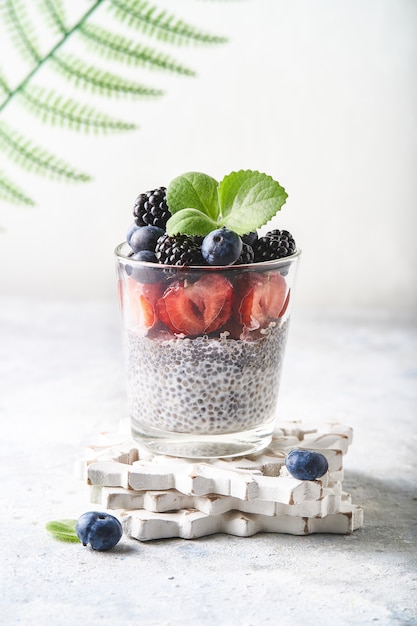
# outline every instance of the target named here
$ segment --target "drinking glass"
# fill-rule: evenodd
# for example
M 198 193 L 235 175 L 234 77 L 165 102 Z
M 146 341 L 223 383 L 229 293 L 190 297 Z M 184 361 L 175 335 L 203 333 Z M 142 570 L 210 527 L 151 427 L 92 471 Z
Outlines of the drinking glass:
M 128 243 L 122 243 L 115 250 L 127 380 L 127 393 L 132 435 L 138 442 L 155 453 L 192 458 L 234 457 L 257 452 L 270 443 L 275 422 L 280 379 L 288 331 L 300 251 L 282 259 L 244 265 L 220 266 L 172 266 L 133 260 Z

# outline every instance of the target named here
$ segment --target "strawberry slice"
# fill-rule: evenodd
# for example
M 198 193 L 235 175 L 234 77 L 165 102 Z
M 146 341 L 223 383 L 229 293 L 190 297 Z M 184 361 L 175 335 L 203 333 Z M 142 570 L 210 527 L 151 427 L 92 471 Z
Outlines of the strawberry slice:
M 177 281 L 170 286 L 156 304 L 156 311 L 159 318 L 172 332 L 187 335 L 198 335 L 213 332 L 225 324 L 231 315 L 233 303 L 233 288 L 230 281 L 218 274 L 206 274 L 193 283 L 186 281 Z
M 128 329 L 145 332 L 153 327 L 157 320 L 155 309 L 155 303 L 162 294 L 162 288 L 158 283 L 148 284 L 142 284 L 131 278 L 119 281 L 119 296 L 120 304 L 125 325 Z
M 285 304 L 288 292 L 286 282 L 282 275 L 277 272 L 258 273 L 250 272 L 243 277 L 239 284 L 239 292 L 243 295 L 237 305 L 237 317 L 239 322 L 250 331 L 267 326 L 270 321 L 279 318 Z
M 280 318 L 284 316 L 287 310 L 290 300 L 291 294 L 291 290 L 289 289 L 283 306 L 280 312 L 278 317 Z

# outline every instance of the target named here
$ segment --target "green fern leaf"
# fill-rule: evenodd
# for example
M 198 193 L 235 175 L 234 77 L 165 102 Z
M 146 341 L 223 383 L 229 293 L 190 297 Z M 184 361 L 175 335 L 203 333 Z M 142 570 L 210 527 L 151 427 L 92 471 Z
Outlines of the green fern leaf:
M 11 91 L 11 89 L 6 79 L 0 70 L 0 92 L 1 92 L 6 95 L 8 95 Z
M 194 71 L 178 63 L 167 55 L 161 54 L 148 47 L 144 47 L 127 38 L 104 29 L 96 25 L 90 24 L 83 24 L 80 28 L 79 33 L 85 37 L 98 53 L 110 59 L 137 65 L 141 65 L 154 69 L 160 69 L 183 75 L 196 76 Z
M 45 16 L 46 20 L 51 27 L 57 34 L 63 35 L 67 34 L 66 17 L 63 5 L 61 0 L 42 0 L 42 3 L 39 5 L 42 12 Z
M 224 44 L 227 39 L 206 32 L 151 4 L 146 0 L 90 0 L 76 22 L 70 26 L 67 21 L 64 0 L 39 0 L 29 9 L 29 0 L 0 0 L 0 16 L 11 36 L 17 51 L 29 62 L 28 72 L 13 87 L 0 70 L 0 114 L 14 101 L 18 101 L 47 123 L 80 131 L 101 132 L 131 130 L 136 125 L 118 120 L 92 107 L 34 84 L 34 78 L 45 67 L 51 67 L 76 86 L 103 96 L 157 97 L 163 95 L 163 91 L 122 77 L 107 71 L 89 61 L 66 53 L 66 44 L 78 35 L 83 37 L 94 51 L 108 59 L 149 69 L 159 69 L 181 75 L 195 76 L 195 72 L 170 56 L 158 51 L 151 45 L 140 45 L 133 36 L 124 35 L 91 23 L 92 15 L 105 4 L 119 22 L 159 41 L 173 45 L 190 44 Z M 5 123 L 0 122 L 0 151 L 27 171 L 75 181 L 88 181 L 90 177 L 41 147 Z M 0 172 L 0 198 L 23 204 L 35 204 L 12 180 Z M 49 30 L 57 35 L 57 41 L 45 52 L 45 38 L 41 39 L 42 48 L 35 36 L 40 24 L 36 10 Z
M 26 60 L 38 63 L 41 59 L 41 55 L 39 46 L 37 42 L 34 29 L 27 14 L 26 8 L 24 4 L 21 0 L 6 0 L 2 12 L 3 17 L 12 37 L 17 49 Z
M 113 131 L 126 131 L 136 129 L 136 125 L 115 119 L 93 108 L 69 98 L 65 98 L 57 94 L 53 91 L 47 91 L 41 87 L 33 85 L 27 86 L 20 92 L 19 97 L 22 102 L 29 110 L 42 119 L 43 122 L 54 124 L 78 131 L 106 132 Z
M 227 38 L 214 35 L 204 32 L 197 28 L 151 5 L 146 0 L 110 0 L 109 8 L 118 20 L 148 35 L 154 36 L 158 39 L 167 43 L 178 45 L 186 43 L 201 44 L 222 44 L 227 42 Z
M 45 174 L 53 177 L 66 179 L 76 181 L 87 181 L 92 179 L 86 173 L 79 172 L 63 161 L 32 142 L 4 123 L 0 121 L 0 148 L 9 158 L 28 171 L 32 171 L 38 174 Z
M 31 206 L 35 206 L 35 202 L 23 192 L 21 188 L 8 178 L 4 173 L 5 172 L 0 171 L 0 199 L 16 204 Z
M 154 97 L 163 95 L 163 91 L 144 86 L 144 85 L 126 80 L 114 74 L 102 70 L 95 66 L 89 66 L 85 64 L 83 60 L 77 58 L 69 55 L 65 55 L 61 54 L 52 57 L 53 67 L 70 79 L 74 81 L 76 86 L 88 88 L 94 93 L 99 93 L 103 95 L 129 95 L 139 97 Z

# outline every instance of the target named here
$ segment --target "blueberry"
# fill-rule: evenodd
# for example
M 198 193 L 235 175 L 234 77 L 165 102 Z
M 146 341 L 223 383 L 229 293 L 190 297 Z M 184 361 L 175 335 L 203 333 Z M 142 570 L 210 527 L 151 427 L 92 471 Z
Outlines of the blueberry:
M 290 474 L 297 479 L 302 480 L 315 480 L 325 474 L 328 470 L 328 462 L 326 458 L 323 454 L 313 451 L 298 449 L 294 449 L 286 456 L 286 467 Z
M 138 282 L 146 284 L 158 282 L 161 278 L 161 275 L 159 271 L 144 266 L 136 267 L 127 264 L 125 267 L 126 274 Z M 153 251 L 144 250 L 133 254 L 130 258 L 131 258 L 137 261 L 142 261 L 154 263 L 159 263 Z
M 150 250 L 142 250 L 133 254 L 131 258 L 138 261 L 150 262 L 154 263 L 158 263 L 158 261 L 156 257 L 155 252 Z
M 148 225 L 148 226 L 137 227 L 137 229 L 133 231 L 130 237 L 129 245 L 135 253 L 146 250 L 154 251 L 157 240 L 164 234 L 164 230 L 155 226 Z
M 129 245 L 130 245 L 130 240 L 133 234 L 133 233 L 140 227 L 135 224 L 137 223 L 133 223 L 129 228 L 126 235 L 126 240 Z
M 236 233 L 225 228 L 211 231 L 203 240 L 201 247 L 202 254 L 205 261 L 210 265 L 231 265 L 238 259 L 241 253 L 243 244 L 241 238 Z
M 84 545 L 90 544 L 94 550 L 105 551 L 114 547 L 119 541 L 123 535 L 122 527 L 118 519 L 107 513 L 103 512 L 91 511 L 81 515 L 76 524 L 76 532 L 79 539 Z

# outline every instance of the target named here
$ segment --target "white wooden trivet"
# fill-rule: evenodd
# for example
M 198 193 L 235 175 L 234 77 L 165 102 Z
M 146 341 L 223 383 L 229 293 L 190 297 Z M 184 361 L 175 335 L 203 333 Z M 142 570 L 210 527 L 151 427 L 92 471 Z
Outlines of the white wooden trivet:
M 76 463 L 77 472 L 90 486 L 91 501 L 108 509 L 118 511 L 126 534 L 141 540 L 169 537 L 191 538 L 221 532 L 243 536 L 250 536 L 259 532 L 272 532 L 296 534 L 307 534 L 319 532 L 350 533 L 363 525 L 363 510 L 351 504 L 349 494 L 342 491 L 343 457 L 352 441 L 352 428 L 336 423 L 309 425 L 298 422 L 278 423 L 270 446 L 259 454 L 231 459 L 218 459 L 199 461 L 153 454 L 123 433 L 101 433 L 97 443 L 88 447 L 84 458 Z M 300 481 L 289 475 L 285 467 L 285 454 L 295 447 L 318 451 L 325 455 L 329 463 L 329 471 L 317 481 Z

